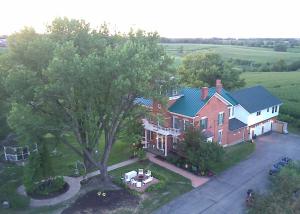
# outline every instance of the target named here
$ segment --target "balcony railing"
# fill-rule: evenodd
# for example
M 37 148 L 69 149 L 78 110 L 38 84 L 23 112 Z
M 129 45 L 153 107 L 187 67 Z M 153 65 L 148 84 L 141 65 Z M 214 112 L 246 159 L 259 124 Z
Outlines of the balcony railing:
M 179 129 L 173 128 L 167 128 L 150 123 L 147 119 L 143 119 L 143 124 L 146 130 L 149 130 L 157 133 L 160 134 L 167 136 L 170 135 L 174 136 L 178 136 L 182 133 L 181 132 Z

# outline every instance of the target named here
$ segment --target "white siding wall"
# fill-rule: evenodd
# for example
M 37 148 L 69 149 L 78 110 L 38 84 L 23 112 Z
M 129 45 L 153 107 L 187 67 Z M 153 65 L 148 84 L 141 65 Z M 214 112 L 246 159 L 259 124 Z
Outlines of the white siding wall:
M 248 120 L 249 112 L 248 112 L 240 105 L 236 105 L 238 106 L 234 106 L 234 117 L 239 120 L 246 124 L 248 124 Z
M 256 112 L 249 115 L 247 125 L 250 126 L 252 125 L 260 122 L 271 118 L 277 116 L 278 116 L 279 110 L 279 105 L 277 108 L 277 112 L 272 113 L 272 107 L 269 108 L 269 112 L 267 112 L 267 109 L 261 110 L 261 115 L 257 116 L 257 113 Z

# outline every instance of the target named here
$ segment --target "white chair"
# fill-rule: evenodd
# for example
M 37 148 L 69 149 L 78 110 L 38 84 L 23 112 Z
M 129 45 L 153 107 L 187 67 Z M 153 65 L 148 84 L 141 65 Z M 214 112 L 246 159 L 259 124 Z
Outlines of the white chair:
M 144 170 L 142 169 L 138 169 L 138 175 L 143 175 L 144 174 Z
M 131 179 L 130 182 L 132 185 L 136 185 L 137 183 L 137 181 L 135 179 Z
M 150 183 L 153 179 L 153 177 L 150 177 L 148 178 L 142 182 L 145 184 Z
M 148 177 L 152 176 L 151 175 L 151 171 L 150 170 L 146 170 L 148 171 L 144 174 Z
M 142 182 L 137 182 L 136 185 L 137 188 L 141 188 L 142 184 Z
M 125 181 L 127 182 L 131 181 L 131 179 L 137 176 L 137 172 L 135 171 L 131 171 L 127 173 L 125 173 Z

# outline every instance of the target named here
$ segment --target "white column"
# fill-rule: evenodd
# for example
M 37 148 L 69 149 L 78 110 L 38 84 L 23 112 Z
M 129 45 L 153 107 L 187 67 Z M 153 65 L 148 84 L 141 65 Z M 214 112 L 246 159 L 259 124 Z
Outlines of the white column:
M 4 148 L 5 160 L 7 161 L 6 148 L 5 146 Z
M 159 135 L 160 134 L 156 133 L 156 148 L 159 149 L 158 146 L 158 141 Z
M 167 134 L 165 137 L 165 150 L 164 153 L 165 151 L 165 156 L 167 156 Z
M 145 143 L 144 147 L 147 148 L 148 148 L 147 135 L 147 130 L 145 128 L 145 140 L 144 138 L 145 142 L 143 143 Z

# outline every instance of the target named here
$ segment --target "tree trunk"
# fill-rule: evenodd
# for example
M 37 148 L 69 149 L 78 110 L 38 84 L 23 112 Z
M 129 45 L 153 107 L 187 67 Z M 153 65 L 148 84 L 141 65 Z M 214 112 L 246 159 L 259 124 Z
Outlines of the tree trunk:
M 100 175 L 101 181 L 106 182 L 110 182 L 110 180 L 107 169 L 107 165 L 105 164 L 100 164 L 100 166 L 99 166 L 101 174 Z
M 83 153 L 83 161 L 87 171 L 93 167 L 94 165 L 90 160 L 86 153 Z M 89 150 L 88 148 L 88 152 L 91 154 L 90 148 Z

